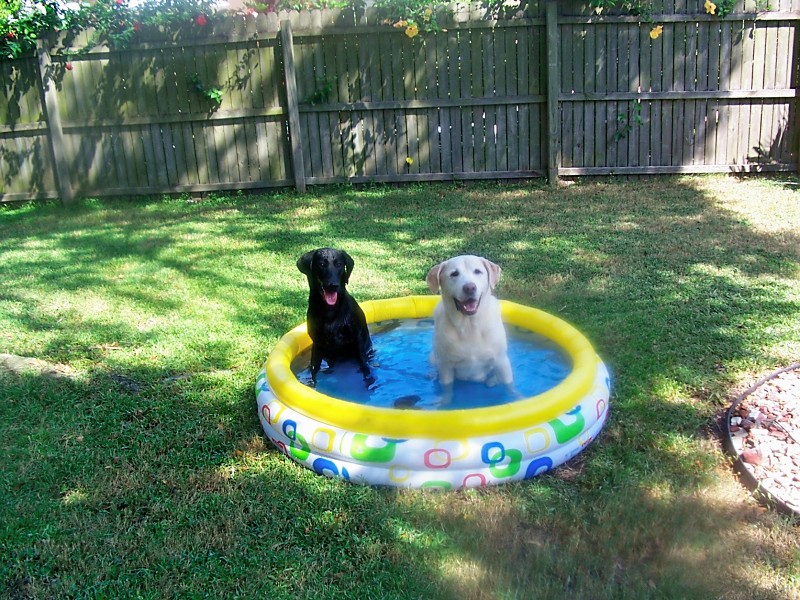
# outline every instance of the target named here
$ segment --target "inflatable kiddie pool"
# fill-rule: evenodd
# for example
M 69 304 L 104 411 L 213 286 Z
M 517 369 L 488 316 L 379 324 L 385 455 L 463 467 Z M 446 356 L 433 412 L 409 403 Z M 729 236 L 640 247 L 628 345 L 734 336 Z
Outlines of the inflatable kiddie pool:
M 304 323 L 285 334 L 271 352 L 256 382 L 258 413 L 266 436 L 289 457 L 319 474 L 337 477 L 356 483 L 405 487 L 452 489 L 476 487 L 530 478 L 549 470 L 576 455 L 599 434 L 608 416 L 610 384 L 608 371 L 587 339 L 577 329 L 551 314 L 507 301 L 500 301 L 504 323 L 544 336 L 559 346 L 568 357 L 572 366 L 562 382 L 538 394 L 499 405 L 464 409 L 455 402 L 446 410 L 419 410 L 365 405 L 326 395 L 302 383 L 292 369 L 292 361 L 312 345 Z M 370 325 L 386 321 L 430 318 L 440 296 L 413 296 L 360 303 Z M 373 337 L 376 347 L 380 338 Z

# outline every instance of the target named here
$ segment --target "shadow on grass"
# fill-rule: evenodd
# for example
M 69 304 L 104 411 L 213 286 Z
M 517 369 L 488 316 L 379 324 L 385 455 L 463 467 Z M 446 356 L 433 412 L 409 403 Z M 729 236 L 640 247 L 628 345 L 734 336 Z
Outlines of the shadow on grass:
M 2 597 L 132 597 L 141 594 L 175 598 L 196 595 L 286 598 L 363 598 L 365 589 L 384 597 L 437 597 L 435 570 L 424 563 L 429 551 L 417 553 L 414 538 L 430 535 L 419 533 L 404 539 L 409 530 L 395 508 L 393 492 L 350 486 L 311 474 L 265 445 L 252 404 L 252 382 L 229 381 L 224 400 L 208 389 L 209 377 L 195 376 L 190 380 L 164 381 L 157 372 L 146 382 L 100 375 L 85 382 L 25 375 L 13 377 L 1 375 L 4 433 L 0 456 L 7 466 L 1 481 L 10 493 L 3 501 Z
M 33 378 L 6 385 L 0 393 L 6 472 L 5 534 L 7 595 L 127 595 L 161 590 L 167 598 L 206 589 L 221 595 L 266 593 L 276 597 L 545 597 L 786 597 L 771 579 L 776 572 L 788 582 L 794 560 L 786 532 L 735 494 L 732 476 L 720 488 L 721 458 L 701 433 L 743 373 L 769 369 L 783 359 L 775 350 L 797 322 L 798 234 L 779 237 L 757 230 L 688 180 L 668 178 L 622 183 L 583 183 L 556 190 L 539 186 L 424 186 L 408 188 L 334 189 L 188 205 L 176 202 L 135 205 L 120 202 L 2 214 L 1 306 L 10 309 L 0 324 L 0 343 L 36 351 L 38 358 L 85 364 L 88 380 L 59 385 Z M 360 300 L 425 291 L 424 276 L 430 265 L 461 252 L 485 255 L 503 266 L 500 296 L 551 311 L 574 323 L 592 340 L 614 373 L 612 417 L 601 438 L 581 455 L 579 473 L 569 480 L 552 476 L 479 492 L 435 496 L 356 487 L 316 477 L 265 446 L 254 408 L 252 383 L 271 343 L 303 318 L 307 292 L 293 262 L 303 251 L 326 244 L 346 248 L 357 260 L 350 288 Z M 736 535 L 737 528 L 756 529 L 755 535 Z

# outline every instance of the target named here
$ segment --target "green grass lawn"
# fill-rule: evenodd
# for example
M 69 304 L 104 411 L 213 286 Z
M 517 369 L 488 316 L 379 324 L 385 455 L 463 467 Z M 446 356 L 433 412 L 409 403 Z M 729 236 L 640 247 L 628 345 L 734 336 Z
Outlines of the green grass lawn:
M 0 353 L 38 358 L 62 370 L 61 378 L 29 372 L 0 375 L 0 598 L 483 598 L 488 599 L 799 598 L 800 560 L 798 521 L 761 508 L 738 482 L 714 434 L 716 420 L 734 396 L 761 375 L 800 359 L 800 181 L 792 176 L 747 179 L 712 176 L 587 180 L 552 188 L 537 183 L 312 189 L 308 194 L 216 197 L 205 201 L 85 201 L 76 206 L 32 205 L 0 207 Z M 467 492 L 439 493 L 362 487 L 320 477 L 292 462 L 265 441 L 255 409 L 254 380 L 275 340 L 304 319 L 308 288 L 295 263 L 301 252 L 328 245 L 346 249 L 357 262 L 348 288 L 359 301 L 428 292 L 423 279 L 431 265 L 458 253 L 481 254 L 503 266 L 498 296 L 544 309 L 574 324 L 590 339 L 613 373 L 612 414 L 600 437 L 572 462 L 534 480 Z

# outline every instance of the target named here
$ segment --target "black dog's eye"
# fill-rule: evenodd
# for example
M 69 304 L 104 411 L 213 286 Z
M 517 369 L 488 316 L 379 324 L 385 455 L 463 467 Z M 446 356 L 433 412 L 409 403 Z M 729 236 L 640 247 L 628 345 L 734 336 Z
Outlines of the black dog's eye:
M 459 272 L 458 270 L 455 270 L 450 273 L 450 277 L 454 278 L 458 277 L 460 273 Z

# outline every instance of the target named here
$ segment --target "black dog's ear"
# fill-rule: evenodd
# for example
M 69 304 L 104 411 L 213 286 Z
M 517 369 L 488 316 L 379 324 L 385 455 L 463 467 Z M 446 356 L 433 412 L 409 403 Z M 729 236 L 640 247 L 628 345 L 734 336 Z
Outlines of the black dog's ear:
M 297 262 L 297 267 L 301 273 L 307 275 L 311 275 L 311 271 L 313 259 L 316 252 L 316 250 L 312 250 L 300 256 Z
M 346 285 L 349 281 L 349 277 L 353 269 L 354 265 L 354 261 L 350 255 L 343 251 L 340 251 L 342 257 L 345 263 L 345 270 L 344 274 L 343 281 Z

